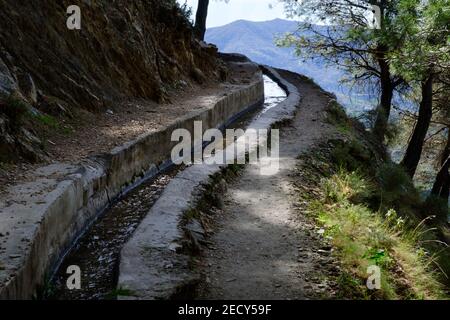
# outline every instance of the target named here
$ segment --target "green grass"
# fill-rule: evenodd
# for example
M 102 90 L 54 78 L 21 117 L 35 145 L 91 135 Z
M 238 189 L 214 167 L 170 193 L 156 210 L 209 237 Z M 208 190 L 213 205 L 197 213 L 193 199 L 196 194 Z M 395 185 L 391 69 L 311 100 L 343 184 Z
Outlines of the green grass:
M 39 114 L 35 116 L 35 119 L 41 123 L 51 128 L 55 129 L 59 129 L 59 124 L 57 120 L 52 116 L 45 114 Z
M 37 124 L 43 128 L 44 128 L 47 133 L 47 134 L 51 134 L 53 132 L 58 132 L 62 134 L 67 136 L 71 135 L 74 131 L 72 127 L 69 125 L 64 124 L 60 119 L 44 113 L 39 113 L 39 114 L 31 116 L 31 120 L 36 124 Z
M 439 275 L 433 267 L 433 261 L 435 257 L 429 254 L 419 245 L 426 231 L 424 222 L 412 230 L 407 227 L 404 219 L 393 209 L 382 212 L 375 212 L 367 206 L 364 199 L 368 198 L 376 189 L 372 182 L 357 172 L 349 172 L 341 169 L 338 173 L 323 179 L 321 184 L 322 198 L 315 201 L 310 205 L 310 210 L 316 218 L 318 222 L 325 230 L 324 236 L 329 238 L 336 249 L 336 254 L 342 264 L 344 271 L 338 279 L 341 296 L 346 297 L 366 299 L 435 299 L 446 298 L 443 285 L 439 281 Z M 367 268 L 372 265 L 381 267 L 381 289 L 371 291 L 366 286 Z

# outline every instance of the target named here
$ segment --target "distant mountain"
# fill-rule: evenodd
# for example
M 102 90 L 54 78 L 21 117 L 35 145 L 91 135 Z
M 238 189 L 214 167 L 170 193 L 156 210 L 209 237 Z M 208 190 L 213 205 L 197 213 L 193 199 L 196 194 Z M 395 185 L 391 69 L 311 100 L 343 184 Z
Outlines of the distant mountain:
M 254 61 L 263 64 L 286 69 L 303 74 L 314 79 L 320 85 L 325 89 L 336 94 L 340 102 L 345 105 L 351 114 L 358 108 L 359 113 L 362 109 L 366 110 L 371 108 L 368 102 L 369 100 L 365 95 L 357 95 L 354 91 L 350 96 L 349 89 L 340 86 L 338 82 L 343 76 L 343 72 L 335 68 L 327 66 L 319 59 L 312 61 L 309 60 L 305 62 L 300 58 L 294 54 L 294 49 L 290 48 L 280 48 L 275 45 L 275 38 L 283 35 L 288 32 L 292 32 L 297 30 L 297 22 L 280 19 L 261 22 L 254 22 L 243 20 L 238 20 L 225 26 L 208 29 L 206 35 L 206 41 L 217 45 L 220 51 L 230 53 L 232 52 L 244 54 Z

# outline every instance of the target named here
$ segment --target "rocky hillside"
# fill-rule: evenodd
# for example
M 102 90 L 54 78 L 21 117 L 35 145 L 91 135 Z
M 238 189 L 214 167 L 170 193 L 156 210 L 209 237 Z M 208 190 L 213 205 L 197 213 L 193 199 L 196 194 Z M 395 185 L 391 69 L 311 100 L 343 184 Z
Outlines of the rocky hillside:
M 94 112 L 105 110 L 118 98 L 129 97 L 139 97 L 161 102 L 167 98 L 167 90 L 180 81 L 189 82 L 193 80 L 198 82 L 219 77 L 214 49 L 203 46 L 193 38 L 191 27 L 175 0 L 150 0 L 80 1 L 81 15 L 81 30 L 69 30 L 66 26 L 68 15 L 66 11 L 71 1 L 52 1 L 30 0 L 26 1 L 2 0 L 0 12 L 0 161 L 16 161 L 23 158 L 33 161 L 40 159 L 39 141 L 36 137 L 31 117 L 48 120 L 47 116 L 69 116 L 78 109 Z

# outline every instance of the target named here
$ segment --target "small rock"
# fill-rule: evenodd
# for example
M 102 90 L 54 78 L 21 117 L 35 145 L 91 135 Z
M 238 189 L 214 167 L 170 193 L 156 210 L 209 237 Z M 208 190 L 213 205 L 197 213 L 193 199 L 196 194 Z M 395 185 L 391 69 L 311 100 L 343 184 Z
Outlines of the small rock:
M 192 219 L 185 227 L 185 229 L 189 230 L 189 231 L 197 233 L 203 236 L 205 235 L 205 232 L 201 223 L 196 219 Z
M 327 266 L 329 263 L 329 261 L 327 260 L 323 260 L 318 263 L 322 266 Z
M 205 76 L 201 70 L 197 68 L 193 68 L 191 72 L 191 75 L 194 80 L 198 83 L 201 84 L 205 82 L 206 81 L 206 77 Z
M 177 252 L 181 250 L 182 249 L 182 245 L 181 245 L 177 243 L 171 243 L 168 248 L 169 248 L 170 251 Z

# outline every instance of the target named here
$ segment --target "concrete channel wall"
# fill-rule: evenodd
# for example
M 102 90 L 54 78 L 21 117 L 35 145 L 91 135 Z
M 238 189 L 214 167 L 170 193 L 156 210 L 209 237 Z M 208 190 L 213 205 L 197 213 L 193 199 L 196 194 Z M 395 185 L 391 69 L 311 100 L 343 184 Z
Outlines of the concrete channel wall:
M 207 186 L 214 183 L 213 176 L 220 175 L 225 166 L 217 165 L 200 164 L 188 167 L 177 175 L 168 185 L 122 250 L 118 284 L 118 288 L 130 294 L 118 298 L 129 300 L 133 299 L 146 300 L 181 298 L 193 298 L 192 289 L 199 280 L 199 274 L 191 268 L 191 258 L 189 249 L 192 245 L 192 233 L 204 234 L 201 224 L 195 221 L 188 214 L 197 204 Z M 300 100 L 300 95 L 296 87 L 281 77 L 277 71 L 269 67 L 261 66 L 265 73 L 288 93 L 288 97 L 276 106 L 261 115 L 247 126 L 251 129 L 269 129 L 278 122 L 292 119 Z M 230 145 L 222 152 L 234 155 L 234 145 Z M 256 141 L 256 145 L 250 145 L 250 152 L 255 152 L 258 146 Z M 220 152 L 215 155 L 219 160 L 224 158 Z M 259 140 L 263 144 L 268 142 Z
M 75 240 L 113 200 L 144 179 L 156 174 L 168 163 L 171 151 L 176 142 L 171 142 L 171 135 L 174 129 L 183 128 L 193 133 L 194 121 L 202 121 L 204 130 L 223 126 L 232 119 L 262 103 L 264 98 L 264 86 L 261 72 L 257 71 L 254 80 L 248 84 L 238 86 L 211 106 L 189 114 L 164 129 L 142 136 L 113 150 L 110 154 L 94 158 L 78 166 L 63 164 L 56 164 L 37 170 L 35 181 L 14 187 L 11 191 L 13 198 L 0 202 L 0 299 L 30 299 L 36 294 L 36 290 L 44 285 L 46 278 L 57 265 Z

